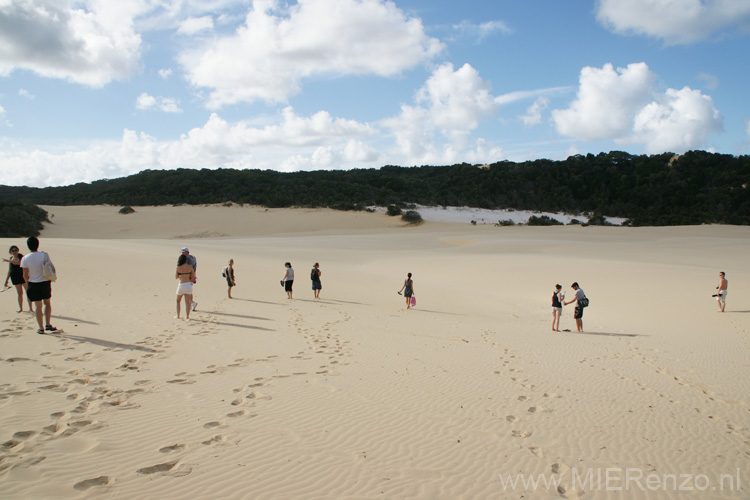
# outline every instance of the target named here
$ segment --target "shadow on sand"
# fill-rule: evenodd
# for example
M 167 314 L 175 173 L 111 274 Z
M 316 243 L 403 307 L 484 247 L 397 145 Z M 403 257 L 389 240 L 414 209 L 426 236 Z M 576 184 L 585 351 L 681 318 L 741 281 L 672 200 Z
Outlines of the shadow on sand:
M 85 342 L 109 348 L 116 348 L 153 353 L 162 352 L 152 348 L 139 345 L 126 344 L 122 343 L 114 342 L 107 340 L 77 335 L 63 334 L 59 338 L 72 340 L 80 342 Z
M 235 327 L 265 331 L 272 332 L 277 330 L 267 328 L 249 325 L 233 323 L 211 321 L 194 318 L 190 318 L 190 322 L 203 323 L 209 325 L 215 325 Z

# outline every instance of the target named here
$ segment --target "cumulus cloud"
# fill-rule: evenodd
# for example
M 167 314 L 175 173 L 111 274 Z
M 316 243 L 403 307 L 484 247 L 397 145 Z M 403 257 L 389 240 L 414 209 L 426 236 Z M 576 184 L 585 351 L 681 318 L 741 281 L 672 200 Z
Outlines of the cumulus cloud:
M 597 19 L 604 25 L 618 33 L 634 33 L 663 39 L 666 44 L 686 44 L 706 39 L 723 31 L 737 27 L 747 29 L 750 25 L 750 2 L 742 0 L 631 0 L 627 1 L 617 0 L 598 0 Z
M 27 89 L 20 88 L 18 92 L 18 95 L 25 98 L 30 100 L 34 100 L 35 99 L 35 95 L 26 90 Z
M 97 142 L 82 150 L 57 153 L 50 151 L 27 151 L 4 143 L 0 149 L 0 184 L 40 186 L 69 184 L 130 175 L 146 169 L 202 168 L 250 168 L 292 170 L 332 168 L 354 168 L 378 160 L 379 154 L 363 142 L 379 133 L 372 126 L 352 120 L 333 117 L 324 110 L 309 116 L 299 116 L 289 107 L 281 112 L 277 123 L 260 127 L 253 127 L 244 122 L 229 123 L 214 112 L 203 126 L 192 129 L 175 140 L 159 140 L 147 134 L 125 129 L 120 141 Z
M 138 97 L 136 101 L 136 108 L 140 110 L 155 110 L 170 113 L 177 113 L 182 112 L 176 99 L 163 97 L 155 97 L 143 92 Z
M 100 87 L 116 79 L 126 78 L 138 69 L 141 50 L 141 39 L 134 29 L 132 19 L 143 11 L 142 2 L 106 2 L 90 0 L 84 2 L 71 0 L 6 0 L 0 3 L 0 76 L 6 76 L 16 69 L 30 70 L 44 77 L 57 78 L 94 87 Z
M 645 152 L 650 154 L 668 151 L 683 152 L 705 143 L 708 136 L 723 129 L 723 121 L 721 115 L 714 107 L 711 97 L 704 95 L 699 91 L 685 87 L 681 90 L 669 89 L 655 101 L 650 103 L 639 111 L 635 118 L 633 129 L 635 141 L 645 143 Z
M 213 30 L 214 26 L 213 18 L 210 16 L 203 16 L 196 18 L 189 18 L 181 22 L 177 32 L 184 35 L 194 35 L 200 32 Z
M 602 68 L 586 67 L 582 69 L 579 80 L 579 88 L 577 96 L 568 109 L 552 111 L 552 116 L 558 132 L 563 135 L 589 141 L 608 139 L 625 135 L 632 125 L 632 119 L 638 108 L 646 104 L 649 100 L 654 77 L 645 63 L 637 63 L 615 70 L 611 64 L 607 64 Z
M 255 0 L 242 26 L 230 35 L 217 37 L 181 54 L 180 59 L 190 83 L 195 86 L 211 89 L 208 106 L 215 109 L 227 104 L 256 101 L 283 102 L 299 91 L 302 79 L 319 74 L 338 75 L 363 74 L 387 77 L 396 75 L 419 64 L 430 60 L 444 49 L 440 41 L 426 35 L 419 19 L 409 17 L 392 2 L 381 0 L 300 0 L 283 11 L 273 0 Z
M 700 147 L 710 134 L 722 131 L 722 117 L 714 107 L 712 98 L 686 86 L 683 90 L 668 89 L 662 93 L 653 88 L 656 77 L 643 62 L 615 70 L 610 63 L 601 68 L 584 67 L 581 72 L 577 96 L 567 109 L 552 110 L 552 118 L 559 134 L 585 141 L 613 140 L 619 143 L 642 143 L 648 153 L 670 151 L 679 152 Z
M 170 68 L 163 68 L 158 71 L 158 73 L 159 77 L 165 80 L 169 78 L 170 78 L 174 71 Z
M 479 76 L 478 72 L 467 63 L 456 71 L 451 63 L 445 63 L 436 69 L 417 93 L 415 105 L 402 104 L 400 115 L 382 120 L 383 127 L 391 130 L 395 139 L 398 153 L 404 156 L 408 163 L 450 163 L 459 160 L 461 154 L 466 147 L 470 133 L 478 127 L 481 119 L 496 113 L 497 105 L 491 93 L 491 86 Z M 442 141 L 435 136 L 439 133 L 447 141 Z

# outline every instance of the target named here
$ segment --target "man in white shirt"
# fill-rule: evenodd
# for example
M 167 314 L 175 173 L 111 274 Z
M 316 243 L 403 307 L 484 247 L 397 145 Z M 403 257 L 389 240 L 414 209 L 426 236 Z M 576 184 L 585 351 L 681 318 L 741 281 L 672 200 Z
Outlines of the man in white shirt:
M 34 304 L 34 310 L 39 327 L 37 334 L 45 334 L 45 332 L 54 332 L 58 329 L 51 325 L 51 282 L 44 277 L 43 264 L 50 257 L 44 252 L 38 251 L 39 241 L 36 237 L 30 237 L 27 241 L 27 245 L 31 253 L 27 254 L 21 261 L 20 266 L 23 270 L 24 278 L 28 284 L 27 293 L 28 300 Z M 43 324 L 42 307 L 42 302 L 44 305 L 44 318 L 46 322 Z
M 579 332 L 583 332 L 582 318 L 583 314 L 583 308 L 579 301 L 585 298 L 585 294 L 576 281 L 570 286 L 574 289 L 575 293 L 574 298 L 569 301 L 563 303 L 567 305 L 571 303 L 576 302 L 576 306 L 574 312 L 574 317 L 576 321 L 577 331 Z

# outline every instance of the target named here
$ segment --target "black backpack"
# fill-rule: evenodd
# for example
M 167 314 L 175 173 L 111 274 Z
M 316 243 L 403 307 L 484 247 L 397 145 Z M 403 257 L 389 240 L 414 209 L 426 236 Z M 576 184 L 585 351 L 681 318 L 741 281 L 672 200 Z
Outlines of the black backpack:
M 312 281 L 317 281 L 319 277 L 318 274 L 318 269 L 314 268 L 311 270 L 311 274 L 310 277 Z

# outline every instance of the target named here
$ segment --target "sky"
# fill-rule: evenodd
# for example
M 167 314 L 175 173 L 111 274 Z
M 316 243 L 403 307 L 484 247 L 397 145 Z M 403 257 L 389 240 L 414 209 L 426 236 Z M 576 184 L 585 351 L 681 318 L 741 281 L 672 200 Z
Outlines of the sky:
M 617 151 L 639 155 L 700 150 L 737 155 L 750 155 L 750 0 L 296 0 L 0 0 L 0 185 L 55 186 L 127 176 L 143 170 L 221 168 L 302 171 L 424 165 L 477 164 L 540 159 L 562 160 L 571 155 Z

